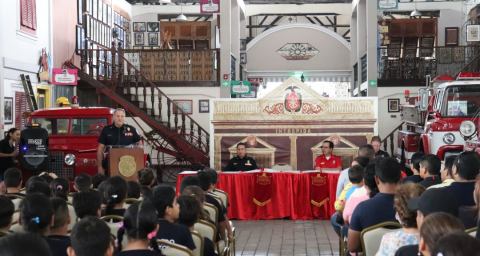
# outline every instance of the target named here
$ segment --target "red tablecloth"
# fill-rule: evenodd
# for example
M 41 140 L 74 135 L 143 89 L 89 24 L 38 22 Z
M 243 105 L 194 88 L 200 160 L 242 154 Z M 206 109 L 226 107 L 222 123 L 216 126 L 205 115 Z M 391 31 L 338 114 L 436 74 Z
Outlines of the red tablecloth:
M 318 207 L 314 205 L 310 202 L 310 185 L 308 173 L 272 173 L 272 193 L 271 202 L 263 206 L 259 206 L 253 202 L 254 194 L 255 178 L 259 173 L 235 173 L 235 174 L 220 172 L 217 187 L 218 188 L 228 193 L 230 206 L 228 210 L 228 218 L 233 219 L 258 220 L 259 219 L 275 219 L 289 217 L 294 220 L 317 219 L 329 219 L 331 215 L 335 212 L 334 205 L 336 193 L 336 189 L 339 173 L 326 173 L 327 183 L 324 189 L 328 189 L 328 201 L 324 206 Z M 177 191 L 179 191 L 180 183 L 183 177 L 195 174 L 189 173 L 182 173 L 178 175 L 177 186 Z

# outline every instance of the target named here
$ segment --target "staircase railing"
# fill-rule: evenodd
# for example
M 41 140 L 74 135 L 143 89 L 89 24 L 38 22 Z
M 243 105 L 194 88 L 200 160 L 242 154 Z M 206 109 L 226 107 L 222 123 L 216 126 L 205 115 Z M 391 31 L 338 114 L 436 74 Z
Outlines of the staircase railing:
M 134 106 L 135 104 L 149 116 L 153 117 L 156 121 L 166 127 L 170 134 L 159 134 L 163 139 L 168 141 L 174 148 L 175 142 L 173 136 L 174 135 L 189 143 L 195 148 L 203 152 L 207 157 L 209 153 L 209 133 L 204 129 L 194 120 L 180 107 L 176 106 L 173 101 L 131 63 L 123 56 L 120 42 L 117 48 L 113 42 L 112 46 L 109 50 L 101 49 L 95 49 L 79 50 L 81 53 L 81 70 L 88 73 L 92 78 L 102 83 L 113 92 L 121 92 Z M 138 95 L 141 91 L 143 97 Z
M 387 151 L 388 145 L 388 141 L 390 141 L 390 156 L 394 157 L 395 156 L 394 145 L 394 135 L 397 130 L 401 130 L 403 126 L 404 122 L 403 122 L 395 128 L 382 140 L 382 143 L 384 147 L 384 151 Z
M 480 51 L 477 51 L 477 55 L 467 64 L 454 75 L 454 77 L 457 77 L 460 73 L 465 72 L 479 72 L 480 70 Z

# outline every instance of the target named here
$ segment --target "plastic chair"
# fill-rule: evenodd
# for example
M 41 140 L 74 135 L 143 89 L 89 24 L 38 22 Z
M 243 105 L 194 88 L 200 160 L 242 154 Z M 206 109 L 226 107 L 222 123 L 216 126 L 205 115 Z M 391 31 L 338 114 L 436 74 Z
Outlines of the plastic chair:
M 162 254 L 166 256 L 194 256 L 193 252 L 191 250 L 184 246 L 177 244 L 172 243 L 167 241 L 158 239 L 157 242 L 159 245 L 161 249 Z
M 201 234 L 196 231 L 191 231 L 192 236 L 196 249 L 194 250 L 193 251 L 194 256 L 203 256 L 204 254 L 204 238 Z
M 100 218 L 100 219 L 105 221 L 109 227 L 110 229 L 111 236 L 115 239 L 117 239 L 118 231 L 120 229 L 119 222 L 118 224 L 119 221 L 123 221 L 123 217 L 122 216 L 114 215 L 107 215 Z M 122 247 L 125 248 L 128 244 L 128 239 L 126 235 L 127 234 L 125 234 L 122 240 Z M 112 222 L 114 221 L 118 221 L 118 222 Z
M 71 203 L 67 202 L 68 212 L 69 210 L 69 215 L 71 220 L 69 225 L 68 226 L 68 230 L 71 231 L 77 222 L 78 221 L 77 218 L 73 205 Z
M 224 207 L 227 208 L 228 204 L 228 194 L 223 191 L 219 190 L 215 190 L 214 193 L 217 196 L 221 199 Z
M 207 194 L 209 195 L 216 199 L 220 204 L 221 205 L 225 207 L 226 203 L 222 200 L 222 198 L 217 195 L 211 193 Z
M 126 198 L 124 201 L 123 207 L 124 209 L 128 209 L 128 207 L 135 202 L 141 201 L 135 198 Z
M 390 232 L 398 231 L 402 226 L 397 222 L 384 222 L 364 229 L 361 233 L 361 242 L 364 256 L 369 256 L 374 255 L 378 252 L 383 235 Z M 386 227 L 394 227 L 394 229 L 389 229 Z
M 19 207 L 24 198 L 25 197 L 14 194 L 5 194 L 6 197 L 10 198 L 13 203 L 14 203 L 15 209 L 19 209 Z

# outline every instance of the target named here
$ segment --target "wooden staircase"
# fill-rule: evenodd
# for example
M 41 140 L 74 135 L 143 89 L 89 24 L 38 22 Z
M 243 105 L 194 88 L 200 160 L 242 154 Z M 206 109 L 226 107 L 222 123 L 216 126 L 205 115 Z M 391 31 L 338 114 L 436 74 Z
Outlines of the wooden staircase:
M 82 54 L 81 68 L 77 67 L 70 61 L 63 63 L 66 68 L 78 69 L 78 76 L 81 80 L 95 88 L 100 102 L 100 94 L 104 95 L 125 108 L 126 112 L 143 132 L 146 138 L 146 143 L 151 145 L 156 151 L 158 165 L 163 172 L 175 178 L 179 170 L 196 170 L 209 165 L 209 133 L 204 129 L 180 108 L 175 106 L 172 100 L 167 96 L 123 56 L 121 46 L 116 47 L 113 43 L 110 50 L 80 50 Z M 107 55 L 111 55 L 111 61 L 107 61 Z M 104 59 L 99 58 L 104 55 Z

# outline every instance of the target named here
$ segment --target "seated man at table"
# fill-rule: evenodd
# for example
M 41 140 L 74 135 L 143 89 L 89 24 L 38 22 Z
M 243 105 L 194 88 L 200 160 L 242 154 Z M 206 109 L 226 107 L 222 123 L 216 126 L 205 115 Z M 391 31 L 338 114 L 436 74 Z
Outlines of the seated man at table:
M 326 140 L 323 143 L 321 148 L 323 155 L 316 158 L 315 160 L 315 164 L 314 169 L 317 170 L 334 170 L 341 171 L 342 169 L 342 163 L 340 158 L 332 154 L 334 147 L 334 146 L 333 142 Z
M 254 159 L 246 155 L 247 152 L 246 147 L 246 143 L 238 143 L 237 146 L 237 156 L 232 158 L 228 163 L 224 170 L 225 171 L 246 171 L 258 169 L 257 165 Z
M 360 236 L 362 230 L 380 223 L 390 221 L 396 221 L 395 217 L 396 213 L 393 206 L 397 186 L 401 184 L 402 179 L 401 170 L 401 166 L 395 158 L 384 158 L 375 165 L 375 179 L 378 186 L 379 193 L 369 200 L 364 201 L 357 205 L 352 215 L 350 225 L 348 231 L 348 238 L 347 247 L 350 252 L 358 252 L 362 251 Z

